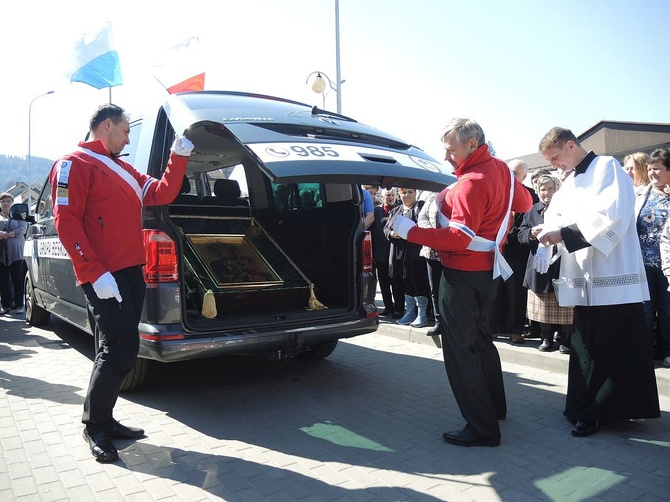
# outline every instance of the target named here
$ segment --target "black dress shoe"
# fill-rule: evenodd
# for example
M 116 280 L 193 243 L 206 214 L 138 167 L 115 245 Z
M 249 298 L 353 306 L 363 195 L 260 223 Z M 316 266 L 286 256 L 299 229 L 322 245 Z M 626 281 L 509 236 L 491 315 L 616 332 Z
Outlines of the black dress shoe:
M 483 438 L 476 435 L 466 426 L 466 427 L 458 431 L 446 432 L 443 435 L 444 440 L 449 443 L 460 446 L 479 446 L 496 447 L 500 445 L 500 439 L 490 438 L 492 439 Z
M 393 310 L 389 309 L 385 309 L 379 314 L 382 316 L 391 316 L 393 314 Z
M 105 430 L 112 439 L 138 439 L 144 437 L 144 430 L 139 428 L 130 427 L 123 425 L 114 419 L 113 425 Z
M 405 312 L 395 312 L 392 314 L 392 318 L 395 319 L 399 319 L 403 317 L 404 313 Z
M 92 454 L 96 459 L 99 462 L 103 463 L 114 462 L 118 460 L 118 453 L 109 435 L 106 431 L 102 431 L 95 433 L 89 433 L 85 427 L 83 433 L 84 438 L 88 443 Z
M 544 352 L 548 352 L 553 350 L 553 342 L 547 339 L 544 339 L 538 348 L 538 350 Z
M 436 324 L 427 331 L 426 335 L 429 336 L 436 336 L 440 335 L 440 328 L 438 324 Z
M 598 421 L 592 421 L 588 422 L 586 421 L 577 421 L 574 427 L 571 432 L 572 435 L 576 437 L 584 437 L 592 435 L 596 433 L 598 428 Z

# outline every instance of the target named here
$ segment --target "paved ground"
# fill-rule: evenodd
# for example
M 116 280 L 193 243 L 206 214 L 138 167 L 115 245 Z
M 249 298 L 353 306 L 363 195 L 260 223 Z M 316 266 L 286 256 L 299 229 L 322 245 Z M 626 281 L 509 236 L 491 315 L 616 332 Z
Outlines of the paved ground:
M 515 347 L 500 339 L 497 343 L 503 359 L 509 411 L 507 420 L 501 423 L 503 438 L 500 448 L 461 448 L 444 443 L 441 432 L 462 427 L 462 420 L 449 390 L 439 348 L 423 332 L 386 324 L 378 332 L 341 343 L 329 359 L 315 363 L 270 363 L 264 360 L 233 358 L 161 366 L 144 391 L 123 395 L 116 406 L 116 417 L 125 423 L 145 427 L 148 437 L 136 442 L 120 441 L 121 461 L 110 466 L 95 462 L 81 436 L 81 406 L 91 365 L 93 339 L 61 322 L 52 322 L 46 330 L 31 328 L 19 319 L 4 316 L 0 321 L 0 501 L 185 500 L 270 501 L 440 501 L 538 500 L 544 501 L 670 500 L 670 395 L 667 385 L 669 370 L 658 368 L 663 413 L 661 419 L 608 424 L 590 438 L 571 438 L 570 425 L 561 415 L 564 400 L 566 355 L 538 353 L 535 342 Z

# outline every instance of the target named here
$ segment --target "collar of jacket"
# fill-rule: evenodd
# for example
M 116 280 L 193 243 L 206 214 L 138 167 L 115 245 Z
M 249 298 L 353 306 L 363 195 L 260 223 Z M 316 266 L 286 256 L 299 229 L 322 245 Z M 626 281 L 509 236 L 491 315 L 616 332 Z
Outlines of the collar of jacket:
M 493 159 L 489 152 L 487 143 L 476 149 L 470 156 L 468 156 L 464 163 L 453 172 L 458 177 L 460 176 L 475 166 L 479 165 Z
M 106 156 L 112 158 L 103 142 L 100 140 L 87 141 L 80 142 L 78 146 L 82 148 L 88 149 L 98 154 Z

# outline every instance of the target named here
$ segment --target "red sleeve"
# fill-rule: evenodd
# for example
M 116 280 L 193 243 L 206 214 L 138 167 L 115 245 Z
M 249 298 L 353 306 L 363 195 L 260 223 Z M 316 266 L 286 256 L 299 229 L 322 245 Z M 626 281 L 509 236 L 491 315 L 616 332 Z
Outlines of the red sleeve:
M 171 153 L 168 162 L 167 167 L 161 179 L 159 180 L 144 174 L 139 173 L 133 169 L 139 184 L 143 189 L 144 194 L 143 199 L 143 205 L 150 206 L 168 204 L 172 203 L 179 193 L 189 158 Z
M 410 230 L 407 240 L 430 247 L 437 250 L 452 251 L 462 251 L 468 247 L 481 222 L 485 208 L 480 197 L 472 197 L 470 193 L 474 187 L 469 180 L 465 179 L 448 188 L 449 192 L 445 197 L 445 202 L 442 208 L 442 213 L 450 219 L 450 225 L 457 223 L 458 227 L 451 226 L 447 228 L 436 229 L 415 227 Z M 450 214 L 445 206 L 450 206 L 451 210 Z M 472 236 L 469 229 L 472 229 Z
M 107 271 L 100 262 L 99 258 L 91 246 L 83 225 L 85 208 L 89 190 L 93 183 L 94 171 L 81 163 L 74 157 L 66 157 L 56 162 L 52 168 L 50 175 L 54 218 L 54 224 L 61 242 L 71 259 L 78 280 L 82 283 L 93 282 Z

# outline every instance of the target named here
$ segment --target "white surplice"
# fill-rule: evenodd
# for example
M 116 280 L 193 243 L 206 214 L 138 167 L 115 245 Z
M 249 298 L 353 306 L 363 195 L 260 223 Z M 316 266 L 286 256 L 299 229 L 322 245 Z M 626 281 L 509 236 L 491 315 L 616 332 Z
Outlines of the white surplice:
M 625 173 L 616 159 L 608 156 L 596 156 L 584 173 L 574 173 L 567 178 L 553 197 L 544 217 L 546 226 L 562 228 L 575 223 L 590 246 L 569 253 L 563 244 L 558 246 L 561 256 L 560 276 L 557 282 L 559 303 L 562 307 L 615 305 L 641 302 L 650 298 L 637 232 L 634 213 L 635 195 L 630 177 Z

